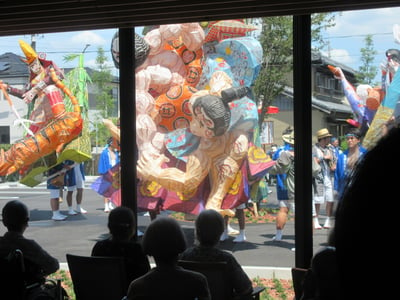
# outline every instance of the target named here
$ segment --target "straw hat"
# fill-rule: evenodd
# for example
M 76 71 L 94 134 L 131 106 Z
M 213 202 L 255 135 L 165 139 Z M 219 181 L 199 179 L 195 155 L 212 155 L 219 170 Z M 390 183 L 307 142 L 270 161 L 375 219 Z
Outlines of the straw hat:
M 289 144 L 292 144 L 293 145 L 295 141 L 294 136 L 294 132 L 293 130 L 290 134 L 286 134 L 282 135 L 282 137 L 283 141 Z
M 319 140 L 326 137 L 330 137 L 333 135 L 329 133 L 328 129 L 324 128 L 319 130 L 318 130 L 316 134 L 317 135 L 317 139 Z

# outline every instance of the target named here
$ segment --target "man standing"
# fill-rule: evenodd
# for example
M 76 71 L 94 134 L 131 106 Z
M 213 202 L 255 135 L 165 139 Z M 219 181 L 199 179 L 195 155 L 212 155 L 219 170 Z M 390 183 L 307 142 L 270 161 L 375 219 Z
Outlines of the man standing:
M 331 220 L 333 212 L 333 206 L 334 202 L 332 181 L 331 174 L 335 166 L 334 161 L 334 155 L 328 146 L 330 143 L 330 139 L 332 136 L 326 128 L 324 128 L 317 131 L 317 142 L 312 149 L 312 155 L 321 168 L 320 172 L 313 178 L 313 192 L 314 190 L 313 199 L 313 221 L 314 229 L 322 229 L 318 218 L 320 210 L 320 206 L 326 202 L 326 213 L 327 217 L 323 227 L 327 229 L 331 228 Z
M 287 199 L 282 199 L 278 197 L 279 203 L 279 211 L 276 218 L 276 234 L 273 238 L 274 241 L 278 241 L 282 240 L 282 232 L 285 225 L 287 221 L 288 213 L 291 210 L 293 213 L 295 208 L 294 203 L 294 135 L 294 131 L 290 132 L 292 133 L 282 135 L 282 138 L 285 144 L 285 150 L 279 151 L 279 156 L 276 160 L 276 164 L 272 167 L 269 173 L 275 175 L 285 175 L 285 176 L 282 182 L 287 193 Z
M 85 178 L 84 173 L 84 163 L 76 164 L 72 161 L 68 160 L 69 161 L 64 162 L 72 168 L 66 172 L 65 181 L 67 188 L 67 196 L 66 196 L 68 207 L 68 215 L 74 215 L 82 213 L 83 214 L 87 213 L 87 211 L 81 207 L 81 205 L 83 198 L 84 182 Z M 76 189 L 76 206 L 75 211 L 72 207 L 73 197 L 73 193 Z

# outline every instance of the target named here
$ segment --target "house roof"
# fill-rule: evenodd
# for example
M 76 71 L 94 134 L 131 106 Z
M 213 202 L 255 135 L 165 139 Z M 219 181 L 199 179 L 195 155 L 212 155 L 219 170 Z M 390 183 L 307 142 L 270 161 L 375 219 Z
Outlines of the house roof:
M 332 75 L 331 71 L 327 68 L 328 65 L 332 65 L 332 66 L 341 68 L 346 78 L 352 85 L 356 85 L 357 84 L 357 80 L 355 76 L 357 72 L 357 71 L 344 64 L 341 63 L 328 57 L 323 55 L 319 52 L 312 51 L 312 65 L 317 67 L 317 68 L 320 73 Z
M 318 99 L 314 97 L 312 97 L 311 101 L 312 107 L 328 114 L 337 113 L 353 114 L 351 107 L 349 105 L 323 100 Z M 289 98 L 293 100 L 293 88 L 288 86 L 284 88 L 284 94 L 288 96 Z
M 348 105 L 333 102 L 325 101 L 317 99 L 314 97 L 312 97 L 312 107 L 324 112 L 329 113 L 329 114 L 338 112 L 341 113 L 346 113 L 351 114 L 353 113 L 351 107 Z
M 15 77 L 28 76 L 29 72 L 27 64 L 22 61 L 20 56 L 17 55 L 13 53 L 8 52 L 1 55 L 0 56 L 0 78 L 9 77 Z

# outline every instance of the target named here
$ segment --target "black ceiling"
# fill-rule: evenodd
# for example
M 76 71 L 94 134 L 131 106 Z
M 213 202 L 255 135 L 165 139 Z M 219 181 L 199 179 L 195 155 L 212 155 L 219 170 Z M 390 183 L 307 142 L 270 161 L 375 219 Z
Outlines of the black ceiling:
M 183 1 L 157 0 L 140 1 L 118 0 L 23 0 L 0 0 L 0 35 L 9 35 L 56 32 L 78 30 L 140 26 L 147 25 L 223 19 L 283 15 L 296 15 L 320 12 L 400 6 L 400 0 L 366 0 L 362 1 L 356 0 L 242 0 L 200 0 L 196 1 L 190 0 Z

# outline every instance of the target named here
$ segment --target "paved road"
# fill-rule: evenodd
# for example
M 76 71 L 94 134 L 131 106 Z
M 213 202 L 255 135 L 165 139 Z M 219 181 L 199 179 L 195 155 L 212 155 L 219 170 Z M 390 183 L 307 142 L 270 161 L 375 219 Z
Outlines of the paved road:
M 46 250 L 62 262 L 66 262 L 65 253 L 71 253 L 81 255 L 89 255 L 95 242 L 107 235 L 107 214 L 103 212 L 103 198 L 90 189 L 90 177 L 84 192 L 83 207 L 89 212 L 84 215 L 70 216 L 66 221 L 56 222 L 51 220 L 51 212 L 49 202 L 49 194 L 44 185 L 31 188 L 15 183 L 6 183 L 0 184 L 0 210 L 7 201 L 13 199 L 19 199 L 28 205 L 30 209 L 30 217 L 29 227 L 24 235 L 28 238 L 32 238 L 39 242 Z M 278 268 L 289 268 L 295 265 L 294 252 L 290 249 L 294 247 L 294 221 L 292 220 L 287 223 L 284 233 L 284 239 L 280 242 L 273 242 L 272 238 L 275 231 L 275 224 L 246 224 L 247 243 L 232 243 L 233 237 L 226 241 L 219 244 L 221 248 L 231 251 L 243 266 L 273 267 Z M 315 250 L 325 244 L 328 232 L 327 230 L 319 230 L 314 233 L 314 246 Z M 194 231 L 193 222 L 180 222 L 187 236 L 189 245 L 193 243 Z M 142 214 L 138 216 L 138 223 L 140 231 L 144 231 L 149 223 L 149 217 Z M 277 204 L 273 191 L 269 198 L 269 205 Z M 61 206 L 61 211 L 67 213 L 67 207 L 65 199 Z M 5 232 L 5 228 L 0 225 L 0 236 Z

